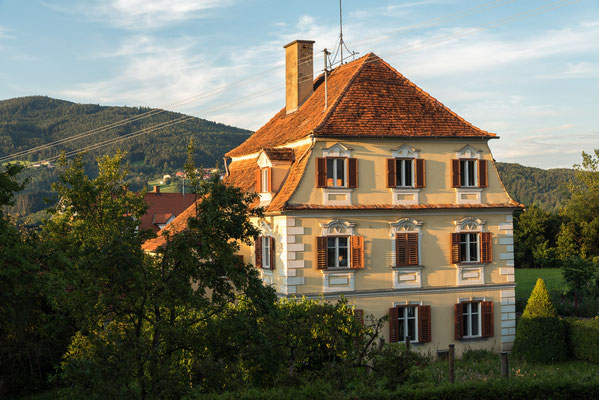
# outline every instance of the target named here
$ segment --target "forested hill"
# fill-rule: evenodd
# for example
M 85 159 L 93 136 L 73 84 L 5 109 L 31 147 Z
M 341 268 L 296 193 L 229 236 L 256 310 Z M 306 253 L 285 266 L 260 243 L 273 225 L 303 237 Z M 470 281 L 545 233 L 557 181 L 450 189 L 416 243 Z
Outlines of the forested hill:
M 88 131 L 147 113 L 153 109 L 140 107 L 111 107 L 88 104 L 81 104 L 40 96 L 33 96 L 0 101 L 0 157 L 8 155 L 40 145 Z M 222 166 L 224 153 L 240 144 L 250 135 L 250 131 L 192 117 L 189 120 L 158 131 L 119 142 L 90 153 L 88 157 L 95 157 L 101 154 L 112 154 L 118 149 L 124 150 L 131 165 L 130 182 L 133 188 L 140 188 L 150 179 L 163 173 L 170 173 L 183 167 L 190 138 L 194 139 L 196 146 L 196 165 L 212 168 L 217 162 Z M 172 112 L 163 112 L 144 118 L 59 146 L 60 150 L 70 151 L 176 119 L 185 115 Z M 31 181 L 24 193 L 18 197 L 15 212 L 28 214 L 44 207 L 42 198 L 49 196 L 50 184 L 55 178 L 55 169 L 41 167 L 28 170 Z M 33 163 L 58 154 L 56 147 L 26 156 L 22 159 Z
M 514 200 L 526 205 L 536 205 L 550 212 L 557 211 L 565 202 L 569 197 L 567 187 L 570 182 L 574 179 L 575 174 L 573 169 L 558 168 L 554 169 L 542 169 L 533 167 L 529 167 L 514 163 L 505 163 L 497 162 L 496 165 L 502 180 L 508 192 Z

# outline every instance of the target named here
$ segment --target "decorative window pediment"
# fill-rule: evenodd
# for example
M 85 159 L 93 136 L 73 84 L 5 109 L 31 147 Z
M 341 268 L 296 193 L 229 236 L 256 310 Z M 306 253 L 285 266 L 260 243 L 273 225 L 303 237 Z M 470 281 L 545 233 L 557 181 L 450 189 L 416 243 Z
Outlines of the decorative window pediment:
M 347 157 L 347 158 L 351 157 L 351 149 L 339 143 L 337 143 L 329 147 L 322 150 L 322 156 L 325 157 Z
M 263 220 L 259 222 L 258 227 L 264 236 L 273 236 L 273 231 L 271 226 L 267 221 Z
M 272 167 L 272 163 L 267 154 L 263 151 L 262 151 L 259 156 L 257 160 L 257 163 L 260 168 L 263 168 Z
M 413 218 L 402 218 L 397 221 L 390 224 L 392 232 L 391 231 L 392 235 L 396 233 L 407 232 L 420 232 L 420 227 L 423 223 L 423 221 L 420 221 Z
M 327 223 L 321 223 L 320 226 L 322 230 L 322 236 L 337 235 L 343 235 L 354 236 L 354 231 L 355 223 L 351 223 L 347 221 L 343 220 L 334 220 Z
M 395 158 L 419 158 L 419 150 L 416 149 L 409 146 L 405 144 L 403 144 L 403 145 L 396 149 L 392 149 L 392 157 Z
M 486 223 L 486 221 L 475 217 L 465 217 L 459 220 L 453 220 L 456 227 L 456 232 L 468 231 L 472 232 L 473 231 L 478 231 L 478 232 L 482 231 L 483 227 Z
M 479 150 L 475 148 L 470 145 L 467 145 L 462 148 L 456 151 L 456 158 L 480 159 L 482 156 L 482 150 Z

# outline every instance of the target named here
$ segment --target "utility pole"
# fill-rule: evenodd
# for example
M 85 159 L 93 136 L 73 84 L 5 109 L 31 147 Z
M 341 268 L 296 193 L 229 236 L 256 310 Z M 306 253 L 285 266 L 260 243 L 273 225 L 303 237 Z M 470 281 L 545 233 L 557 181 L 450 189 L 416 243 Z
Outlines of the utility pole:
M 326 48 L 323 50 L 324 54 L 324 72 L 325 96 L 324 110 L 325 112 L 328 107 L 328 88 L 327 84 L 328 68 L 327 62 L 329 53 Z

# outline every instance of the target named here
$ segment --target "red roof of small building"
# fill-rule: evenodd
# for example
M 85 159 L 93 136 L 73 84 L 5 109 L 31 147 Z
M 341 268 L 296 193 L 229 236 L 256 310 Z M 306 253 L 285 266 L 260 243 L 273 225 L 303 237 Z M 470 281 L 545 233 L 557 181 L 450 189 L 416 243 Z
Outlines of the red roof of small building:
M 147 211 L 141 218 L 140 229 L 152 229 L 156 234 L 160 229 L 157 224 L 164 224 L 173 215 L 177 216 L 194 203 L 195 197 L 193 194 L 171 193 L 154 193 L 150 192 L 145 194 L 144 199 L 148 207 Z

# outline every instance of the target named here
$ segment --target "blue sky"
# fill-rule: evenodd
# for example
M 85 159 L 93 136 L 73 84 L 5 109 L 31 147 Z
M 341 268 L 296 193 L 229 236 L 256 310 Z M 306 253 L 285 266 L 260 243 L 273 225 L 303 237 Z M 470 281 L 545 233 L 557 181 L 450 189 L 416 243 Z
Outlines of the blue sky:
M 321 49 L 334 48 L 338 33 L 338 0 L 292 2 L 269 0 L 0 0 L 0 99 L 39 94 L 84 103 L 161 107 L 249 129 L 258 129 L 284 105 L 283 45 L 295 39 L 315 39 L 315 73 L 322 69 Z M 595 0 L 431 0 L 343 0 L 344 36 L 348 46 L 362 55 L 374 51 L 404 75 L 474 125 L 502 136 L 490 144 L 497 160 L 547 168 L 569 167 L 580 160 L 580 152 L 599 148 L 599 126 L 595 119 L 599 109 L 599 3 Z M 498 26 L 492 26 L 527 11 L 549 6 L 558 8 Z M 474 28 L 491 24 L 490 30 Z

